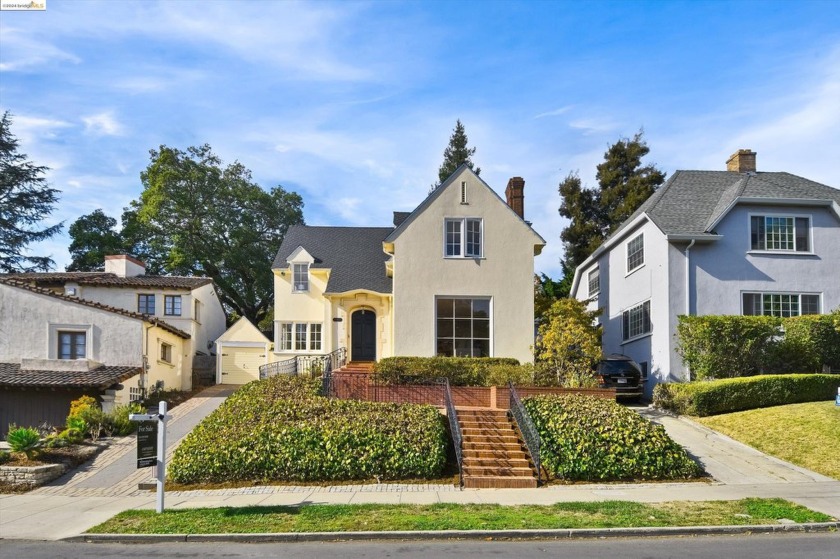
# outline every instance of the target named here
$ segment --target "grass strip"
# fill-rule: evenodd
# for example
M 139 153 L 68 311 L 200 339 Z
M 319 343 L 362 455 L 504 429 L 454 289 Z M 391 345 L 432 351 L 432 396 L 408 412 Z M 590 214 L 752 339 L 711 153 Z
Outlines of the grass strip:
M 764 499 L 750 498 L 736 501 L 670 502 L 651 504 L 623 501 L 581 502 L 558 503 L 550 506 L 524 505 L 518 506 L 445 504 L 423 505 L 386 505 L 382 504 L 227 507 L 172 510 L 159 514 L 149 510 L 128 510 L 91 529 L 87 533 L 144 534 L 193 534 L 305 532 L 471 530 L 517 529 L 551 529 L 769 524 L 788 519 L 798 523 L 831 521 L 831 517 L 781 499 Z
M 771 407 L 702 418 L 695 418 L 698 422 L 761 451 L 797 465 L 836 479 L 840 479 L 840 410 L 833 401 L 824 401 Z

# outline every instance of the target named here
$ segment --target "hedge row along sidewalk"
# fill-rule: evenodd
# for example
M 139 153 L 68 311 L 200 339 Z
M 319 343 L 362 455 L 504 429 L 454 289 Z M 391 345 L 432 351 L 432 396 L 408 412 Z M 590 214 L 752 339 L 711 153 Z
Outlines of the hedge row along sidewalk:
M 214 508 L 171 510 L 161 514 L 148 510 L 124 512 L 88 531 L 89 534 L 221 534 L 380 531 L 497 530 L 704 526 L 728 526 L 787 523 L 815 523 L 833 521 L 831 517 L 781 499 L 763 499 L 751 498 L 737 501 L 673 502 L 650 504 L 623 501 L 579 502 L 560 503 L 548 506 L 528 505 L 515 506 L 438 504 L 426 505 L 318 505 L 266 507 Z

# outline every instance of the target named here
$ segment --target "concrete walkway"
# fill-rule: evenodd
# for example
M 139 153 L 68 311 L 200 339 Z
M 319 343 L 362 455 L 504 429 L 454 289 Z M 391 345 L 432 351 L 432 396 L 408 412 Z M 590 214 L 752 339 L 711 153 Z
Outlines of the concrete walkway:
M 416 484 L 350 485 L 326 487 L 291 486 L 268 486 L 166 493 L 166 509 L 229 506 L 327 504 L 400 503 L 424 504 L 444 502 L 452 503 L 541 504 L 575 501 L 625 500 L 643 502 L 659 502 L 677 500 L 733 500 L 748 497 L 780 497 L 840 518 L 840 482 L 767 456 L 688 420 L 677 418 L 648 409 L 638 409 L 640 413 L 663 425 L 672 437 L 700 461 L 715 478 L 713 482 L 556 485 L 534 489 L 468 489 L 463 491 L 452 485 Z M 0 537 L 22 539 L 59 539 L 77 535 L 123 510 L 141 508 L 154 509 L 154 493 L 137 491 L 130 488 L 129 476 L 110 489 L 97 486 L 120 477 L 114 472 L 126 470 L 121 465 L 112 470 L 106 467 L 93 467 L 87 476 L 82 473 L 70 476 L 64 485 L 57 484 L 22 495 L 0 495 Z M 184 427 L 190 412 L 185 408 Z M 134 446 L 130 445 L 132 467 Z

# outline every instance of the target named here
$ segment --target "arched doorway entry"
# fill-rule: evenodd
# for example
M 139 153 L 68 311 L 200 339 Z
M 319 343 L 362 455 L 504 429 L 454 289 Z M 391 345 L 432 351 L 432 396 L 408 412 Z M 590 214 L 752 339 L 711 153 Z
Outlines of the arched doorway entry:
M 352 313 L 351 320 L 351 352 L 350 359 L 353 361 L 376 361 L 376 315 L 374 311 L 366 309 L 361 309 Z

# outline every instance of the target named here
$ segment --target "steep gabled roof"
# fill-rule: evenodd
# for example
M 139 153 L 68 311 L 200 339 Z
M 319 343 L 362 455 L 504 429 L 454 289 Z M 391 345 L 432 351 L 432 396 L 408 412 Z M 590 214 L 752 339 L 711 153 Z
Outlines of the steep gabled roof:
M 296 225 L 289 228 L 274 260 L 272 269 L 285 269 L 289 267 L 287 259 L 299 247 L 303 247 L 315 260 L 311 267 L 331 270 L 326 292 L 331 293 L 340 293 L 360 289 L 383 293 L 392 293 L 392 279 L 387 277 L 384 264 L 388 257 L 383 251 L 382 242 L 394 227 L 333 227 Z
M 49 272 L 45 273 L 31 273 L 5 274 L 0 277 L 29 281 L 39 284 L 61 283 L 72 282 L 81 285 L 112 287 L 128 287 L 174 289 L 186 289 L 191 290 L 212 283 L 212 279 L 205 277 L 179 276 L 148 276 L 120 277 L 113 273 L 97 272 Z
M 159 327 L 173 334 L 185 339 L 191 339 L 189 334 L 153 316 L 134 312 L 119 308 L 80 298 L 57 293 L 48 289 L 37 287 L 28 282 L 8 277 L 0 277 L 0 284 L 9 286 L 72 303 L 77 304 L 143 321 Z
M 59 370 L 21 369 L 21 365 L 16 363 L 0 363 L 0 387 L 43 388 L 60 388 L 67 389 L 76 388 L 80 389 L 89 388 L 104 389 L 141 373 L 143 369 L 139 367 L 127 366 L 107 366 L 103 365 L 93 369 L 80 371 Z

